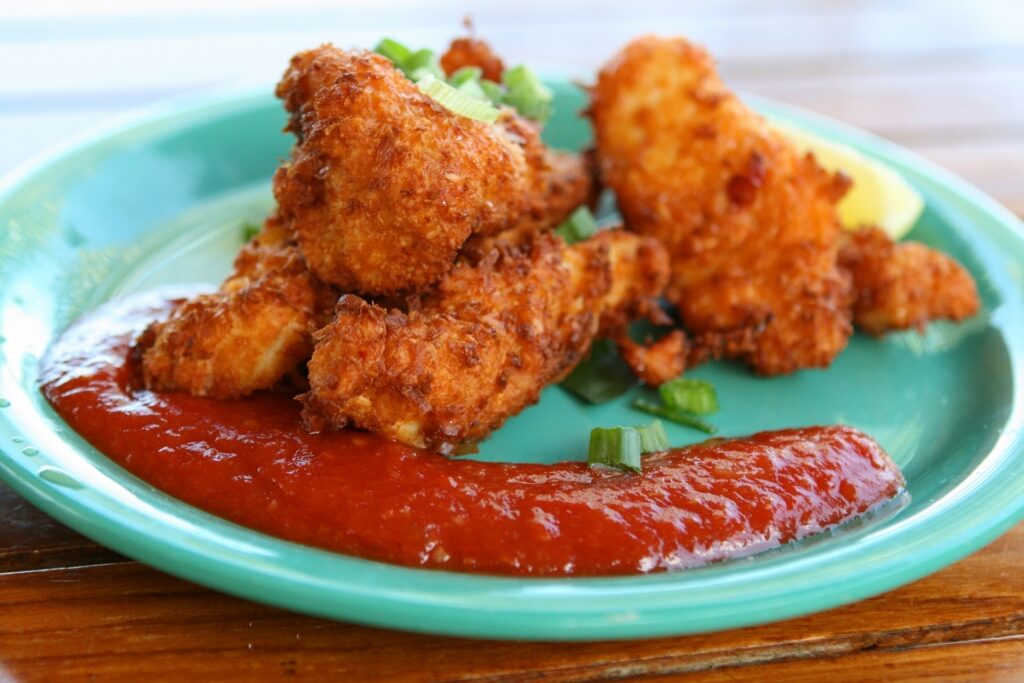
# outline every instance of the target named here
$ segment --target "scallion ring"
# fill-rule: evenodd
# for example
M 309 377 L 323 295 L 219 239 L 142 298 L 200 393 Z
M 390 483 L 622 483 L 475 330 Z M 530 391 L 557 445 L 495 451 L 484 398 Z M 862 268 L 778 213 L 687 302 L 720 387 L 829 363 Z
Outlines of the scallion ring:
M 416 84 L 422 91 L 443 106 L 457 114 L 476 120 L 489 123 L 496 121 L 499 113 L 498 109 L 484 101 L 466 94 L 442 81 L 428 75 Z
M 715 388 L 711 383 L 702 380 L 686 378 L 676 378 L 660 385 L 659 390 L 660 397 L 666 406 L 672 409 L 703 415 L 717 412 L 718 406 Z
M 570 245 L 586 239 L 594 234 L 597 230 L 596 220 L 588 207 L 584 205 L 577 208 L 559 227 L 555 229 L 555 233 L 563 238 Z
M 640 473 L 642 469 L 641 460 L 642 439 L 639 432 L 631 427 L 614 427 L 612 428 L 596 428 L 591 431 L 588 456 L 588 464 L 593 465 L 603 465 Z
M 669 408 L 641 398 L 635 400 L 632 405 L 633 408 L 649 414 L 664 418 L 677 424 L 693 428 L 708 434 L 713 434 L 717 431 L 716 427 L 700 419 L 687 414 L 681 411 Z

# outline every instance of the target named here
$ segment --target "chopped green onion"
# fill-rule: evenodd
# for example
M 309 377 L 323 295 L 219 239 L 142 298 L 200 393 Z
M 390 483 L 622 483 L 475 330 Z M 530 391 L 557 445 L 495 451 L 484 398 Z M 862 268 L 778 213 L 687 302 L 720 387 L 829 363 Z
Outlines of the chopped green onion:
M 626 392 L 637 384 L 637 378 L 620 357 L 614 343 L 606 339 L 596 341 L 592 346 L 589 354 L 559 385 L 579 398 L 592 404 L 602 404 L 615 398 Z
M 550 116 L 553 94 L 528 67 L 520 65 L 504 71 L 501 84 L 482 79 L 483 71 L 479 66 L 462 67 L 447 79 L 448 84 L 467 96 L 498 106 L 504 104 L 515 108 L 522 116 L 541 122 Z M 434 51 L 428 49 L 412 50 L 404 44 L 389 38 L 383 38 L 373 50 L 389 60 L 408 78 L 417 84 L 431 78 L 444 82 L 446 76 Z
M 474 66 L 467 66 L 459 69 L 452 74 L 448 79 L 449 84 L 457 88 L 467 82 L 475 81 L 479 81 L 482 77 L 483 72 L 482 68 Z
M 433 71 L 427 67 L 421 67 L 407 73 L 407 78 L 417 84 L 429 78 L 437 78 Z
M 642 468 L 641 461 L 642 442 L 640 434 L 636 429 L 629 427 L 615 427 L 613 428 L 596 428 L 591 431 L 589 444 L 588 463 L 592 465 L 599 464 L 640 473 Z
M 539 122 L 546 121 L 550 114 L 553 97 L 553 93 L 543 84 L 535 73 L 524 65 L 520 65 L 506 70 L 502 75 L 502 81 L 506 91 L 503 98 L 504 103 L 514 107 L 521 115 Z
M 481 100 L 486 101 L 490 99 L 483 89 L 480 82 L 482 77 L 483 71 L 480 67 L 472 66 L 467 66 L 459 69 L 448 78 L 448 83 L 462 92 L 466 94 Z
M 597 228 L 596 222 L 589 208 L 585 205 L 577 208 L 559 227 L 555 229 L 555 233 L 563 238 L 570 245 L 588 238 L 596 232 Z
M 649 453 L 660 452 L 668 449 L 670 445 L 667 434 L 661 422 L 657 419 L 646 425 L 641 427 L 635 427 L 639 434 L 641 439 L 641 450 L 644 454 Z
M 486 97 L 496 106 L 503 104 L 503 96 L 504 94 L 500 85 L 492 81 L 484 79 L 480 79 L 479 84 L 481 89 Z
M 660 421 L 656 420 L 642 427 L 595 428 L 591 431 L 588 458 L 588 463 L 592 465 L 599 464 L 641 473 L 642 469 L 641 455 L 669 449 L 668 437 Z
M 410 72 L 418 68 L 429 68 L 433 65 L 438 63 L 434 51 L 427 48 L 423 48 L 414 52 L 402 62 L 403 66 Z
M 711 383 L 702 380 L 686 378 L 677 378 L 661 384 L 659 388 L 659 393 L 666 406 L 672 409 L 703 415 L 717 412 L 718 404 L 715 389 Z
M 479 82 L 474 80 L 468 80 L 457 86 L 458 91 L 483 102 L 489 104 L 489 99 L 484 92 Z
M 414 52 L 404 45 L 392 39 L 386 38 L 379 42 L 374 51 L 387 58 L 412 81 L 417 82 L 429 76 L 442 80 L 446 77 L 433 50 L 426 49 L 418 50 Z
M 261 226 L 255 223 L 246 221 L 240 225 L 240 229 L 243 242 L 247 243 L 253 239 L 261 230 Z
M 635 400 L 632 405 L 633 408 L 668 420 L 684 426 L 690 427 L 709 434 L 713 434 L 718 430 L 714 426 L 700 419 L 684 413 L 678 410 L 672 409 L 641 398 Z
M 400 65 L 401 70 L 414 82 L 418 82 L 429 75 L 440 80 L 445 80 L 445 75 L 434 52 L 428 49 L 421 49 L 414 53 Z
M 395 40 L 388 38 L 383 38 L 374 49 L 374 52 L 383 56 L 389 59 L 397 66 L 403 65 L 412 56 L 412 52 L 409 48 Z
M 496 121 L 499 111 L 485 101 L 472 97 L 460 91 L 443 81 L 428 75 L 417 84 L 421 90 L 441 105 L 457 114 L 476 120 L 491 123 Z

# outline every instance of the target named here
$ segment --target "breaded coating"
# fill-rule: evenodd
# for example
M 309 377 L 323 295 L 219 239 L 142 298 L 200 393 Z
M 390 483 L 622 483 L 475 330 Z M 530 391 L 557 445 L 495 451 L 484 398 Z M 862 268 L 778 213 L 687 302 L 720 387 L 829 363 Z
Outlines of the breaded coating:
M 482 78 L 501 84 L 504 65 L 502 61 L 485 41 L 470 37 L 454 40 L 440 59 L 441 66 L 447 75 L 452 75 L 461 68 L 473 66 L 478 67 L 482 70 Z
M 707 53 L 681 39 L 645 37 L 628 44 L 599 74 L 591 105 L 602 181 L 614 190 L 629 229 L 661 239 L 672 256 L 672 279 L 665 295 L 675 304 L 696 349 L 695 358 L 726 356 L 741 359 L 762 374 L 788 373 L 801 368 L 827 366 L 844 347 L 851 332 L 849 280 L 836 265 L 840 228 L 835 206 L 849 182 L 822 170 L 810 156 L 801 156 L 722 84 Z
M 163 391 L 183 391 L 194 395 L 225 399 L 243 397 L 257 390 L 271 388 L 312 354 L 312 331 L 328 321 L 337 295 L 309 272 L 297 247 L 289 243 L 287 232 L 272 218 L 262 232 L 241 250 L 236 259 L 233 272 L 216 293 L 198 296 L 179 305 L 167 320 L 153 323 L 139 338 L 134 351 L 140 360 L 141 380 L 147 388 Z
M 688 346 L 685 334 L 680 330 L 674 330 L 659 339 L 647 344 L 641 344 L 634 341 L 626 334 L 618 335 L 615 340 L 620 355 L 625 363 L 641 381 L 649 386 L 656 387 L 679 376 L 685 371 L 688 352 Z
M 555 150 L 542 143 L 540 125 L 507 111 L 501 121 L 508 135 L 521 143 L 530 169 L 531 184 L 527 209 L 513 226 L 495 235 L 493 239 L 518 244 L 539 232 L 556 228 L 569 217 L 572 212 L 582 205 L 591 203 L 594 199 L 595 185 L 592 171 L 581 154 Z M 489 242 L 491 238 L 483 238 L 483 242 Z
M 521 142 L 531 171 L 532 185 L 530 189 L 528 209 L 516 225 L 497 235 L 496 239 L 515 244 L 527 239 L 534 233 L 557 227 L 579 206 L 593 202 L 596 195 L 593 168 L 581 154 L 553 150 L 542 142 L 540 125 L 507 111 L 502 117 L 502 123 L 510 137 Z M 485 41 L 473 38 L 455 39 L 441 60 L 441 65 L 449 76 L 462 67 L 476 66 L 482 69 L 484 78 L 500 83 L 504 67 L 502 61 Z M 488 248 L 491 240 L 474 238 L 470 248 Z
M 670 322 L 658 304 L 657 299 L 669 282 L 670 262 L 668 253 L 658 240 L 635 235 L 620 229 L 609 228 L 600 231 L 592 237 L 575 245 L 581 249 L 590 250 L 601 248 L 608 250 L 611 273 L 611 289 L 603 298 L 599 330 L 600 336 L 612 336 L 626 329 L 630 322 L 639 319 L 648 319 L 656 323 L 666 323 Z
M 465 244 L 461 255 L 472 260 L 477 260 L 500 243 L 515 246 L 528 241 L 538 233 L 554 229 L 562 223 L 580 206 L 592 204 L 595 198 L 596 187 L 592 170 L 583 155 L 551 149 L 541 141 L 539 126 L 506 110 L 500 120 L 512 138 L 522 142 L 532 180 L 527 209 L 513 226 L 494 234 L 473 236 Z
M 528 209 L 533 180 L 521 141 L 510 138 L 504 127 L 456 115 L 423 93 L 385 58 L 362 51 L 346 51 L 327 45 L 294 56 L 276 91 L 291 115 L 288 128 L 298 136 L 291 160 L 274 174 L 274 191 L 282 218 L 295 232 L 307 264 L 320 279 L 346 291 L 370 295 L 422 289 L 437 281 L 450 267 L 463 243 L 474 233 L 491 234 L 514 226 Z
M 309 365 L 310 392 L 304 396 L 306 418 L 313 428 L 339 428 L 350 426 L 371 430 L 408 444 L 448 453 L 461 443 L 478 441 L 537 399 L 543 387 L 565 375 L 585 356 L 604 319 L 617 321 L 657 295 L 667 278 L 667 270 L 651 274 L 645 269 L 667 263 L 666 255 L 650 255 L 660 249 L 655 241 L 620 232 L 604 234 L 570 247 L 552 233 L 540 234 L 517 249 L 503 244 L 477 265 L 461 262 L 407 313 L 382 308 L 351 294 L 341 298 L 334 321 L 316 333 L 316 347 Z M 617 282 L 623 276 L 636 277 L 636 283 Z
M 854 322 L 860 328 L 874 335 L 881 335 L 889 331 L 916 328 L 921 331 L 928 321 L 942 318 L 959 321 L 978 313 L 980 303 L 975 282 L 966 269 L 950 257 L 922 244 L 914 242 L 895 243 L 885 232 L 876 228 L 866 228 L 845 235 L 839 258 L 840 265 L 851 272 L 856 299 L 853 306 Z

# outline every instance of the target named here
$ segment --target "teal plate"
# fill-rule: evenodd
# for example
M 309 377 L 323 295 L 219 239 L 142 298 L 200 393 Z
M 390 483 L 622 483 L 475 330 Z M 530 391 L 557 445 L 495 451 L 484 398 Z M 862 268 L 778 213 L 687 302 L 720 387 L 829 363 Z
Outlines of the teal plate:
M 860 149 L 900 170 L 926 197 L 927 208 L 911 236 L 954 254 L 977 277 L 985 310 L 964 325 L 933 324 L 925 334 L 897 334 L 880 341 L 858 335 L 830 369 L 765 380 L 729 364 L 709 364 L 692 373 L 716 383 L 723 409 L 713 418 L 726 436 L 797 425 L 849 423 L 876 437 L 905 471 L 911 500 L 905 507 L 857 521 L 841 530 L 754 557 L 677 573 L 605 579 L 530 579 L 461 574 L 388 565 L 290 543 L 226 522 L 169 497 L 118 467 L 69 429 L 41 397 L 37 385 L 40 354 L 76 316 L 112 298 L 164 284 L 220 280 L 240 242 L 240 222 L 259 220 L 271 205 L 269 178 L 292 141 L 281 132 L 285 117 L 267 91 L 230 92 L 174 101 L 77 141 L 8 177 L 0 194 L 0 476 L 44 511 L 91 538 L 160 569 L 229 593 L 303 612 L 376 625 L 464 636 L 528 639 L 611 639 L 709 631 L 776 620 L 848 603 L 917 579 L 978 549 L 1019 520 L 1024 509 L 1024 239 L 1019 221 L 983 194 L 899 148 L 858 131 L 764 102 L 755 103 L 763 111 Z M 585 451 L 589 427 L 642 420 L 626 407 L 629 397 L 598 408 L 583 406 L 558 388 L 547 389 L 540 403 L 514 418 L 482 446 L 481 458 L 550 462 Z M 555 80 L 557 114 L 545 133 L 552 144 L 577 148 L 588 139 L 580 93 L 565 80 Z M 673 443 L 692 443 L 703 435 L 670 426 Z

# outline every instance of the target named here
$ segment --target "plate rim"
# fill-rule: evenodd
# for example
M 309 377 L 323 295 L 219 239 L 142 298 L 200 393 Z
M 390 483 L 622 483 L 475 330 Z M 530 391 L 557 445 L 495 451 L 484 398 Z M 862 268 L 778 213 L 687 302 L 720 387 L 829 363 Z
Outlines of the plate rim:
M 18 449 L 6 438 L 0 445 L 0 478 L 41 510 L 96 541 L 176 576 L 251 600 L 320 616 L 429 633 L 475 637 L 544 640 L 593 640 L 704 632 L 781 620 L 845 604 L 909 583 L 982 547 L 1024 517 L 1024 495 L 1008 495 L 1021 488 L 1021 471 L 1000 482 L 989 476 L 975 488 L 1004 490 L 1008 505 L 967 529 L 957 529 L 964 538 L 951 550 L 944 544 L 945 550 L 918 555 L 909 563 L 892 562 L 882 574 L 873 566 L 870 580 L 860 579 L 842 560 L 855 560 L 842 546 L 803 559 L 795 575 L 785 564 L 767 566 L 763 598 L 754 606 L 740 579 L 727 581 L 717 613 L 706 614 L 699 623 L 666 611 L 694 604 L 683 600 L 696 591 L 681 573 L 636 577 L 545 579 L 484 576 L 396 566 L 310 548 L 255 532 L 170 498 L 173 503 L 193 511 L 194 520 L 228 527 L 233 538 L 286 549 L 312 561 L 364 573 L 394 582 L 410 571 L 429 583 L 472 584 L 473 591 L 441 596 L 420 591 L 396 590 L 366 594 L 366 584 L 297 574 L 294 568 L 258 563 L 239 550 L 212 556 L 203 545 L 174 537 L 146 536 L 154 530 L 141 522 L 118 518 L 117 505 L 104 510 L 75 490 L 22 475 Z M 0 181 L 0 210 L 19 188 L 72 156 L 156 127 L 176 128 L 268 98 L 267 92 L 247 85 L 215 88 L 164 100 L 86 131 L 16 167 Z M 946 201 L 960 201 L 959 211 L 976 210 L 1024 246 L 1024 225 L 1006 208 L 960 178 L 905 149 L 852 126 L 784 104 L 745 96 L 755 107 L 821 133 L 879 156 L 920 180 L 928 180 Z M 986 461 L 999 451 L 1007 462 L 1024 460 L 1024 410 L 1022 368 L 1018 366 L 1013 380 L 1014 394 L 1007 429 L 982 461 Z M 923 538 L 907 539 L 894 531 L 918 528 L 926 510 L 913 517 L 895 520 L 886 527 L 887 536 L 870 545 L 900 546 L 903 554 L 922 544 Z M 820 592 L 780 588 L 795 577 L 819 576 L 817 583 L 844 582 L 841 598 L 834 589 L 823 603 Z M 593 601 L 609 596 L 621 602 L 641 599 L 639 608 L 594 606 Z M 142 489 L 153 488 L 105 458 L 105 463 Z M 6 414 L 0 416 L 0 431 L 9 432 L 13 425 Z M 967 484 L 974 472 L 943 498 L 947 498 Z M 560 594 L 567 607 L 551 598 Z M 320 591 L 334 591 L 328 600 Z M 250 580 L 239 583 L 240 572 Z M 480 600 L 498 601 L 481 606 Z

